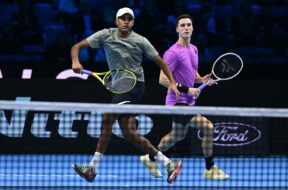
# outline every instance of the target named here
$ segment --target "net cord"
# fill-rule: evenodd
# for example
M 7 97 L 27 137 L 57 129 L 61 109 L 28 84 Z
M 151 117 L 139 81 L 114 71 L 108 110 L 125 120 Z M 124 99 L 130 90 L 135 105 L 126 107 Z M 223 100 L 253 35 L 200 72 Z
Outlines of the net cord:
M 91 103 L 62 102 L 52 102 L 30 101 L 31 102 L 20 101 L 0 100 L 0 110 L 19 110 L 42 111 L 67 111 L 90 112 L 97 112 L 101 111 L 103 113 L 116 113 L 153 114 L 172 115 L 170 114 L 179 115 L 191 115 L 200 114 L 214 116 L 234 116 L 257 117 L 273 117 L 284 118 L 288 117 L 288 109 L 282 108 L 273 108 L 231 107 L 195 106 L 192 107 L 188 106 L 179 106 L 175 107 L 171 106 L 170 107 L 162 105 L 126 105 L 128 104 L 121 105 L 113 104 Z

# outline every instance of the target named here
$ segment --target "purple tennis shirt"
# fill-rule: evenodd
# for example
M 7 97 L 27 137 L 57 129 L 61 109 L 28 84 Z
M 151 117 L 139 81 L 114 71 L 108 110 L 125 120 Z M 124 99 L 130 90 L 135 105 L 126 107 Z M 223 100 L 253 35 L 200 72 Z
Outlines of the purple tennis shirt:
M 188 48 L 181 45 L 177 42 L 167 50 L 164 54 L 163 58 L 168 65 L 171 70 L 176 82 L 180 84 L 184 85 L 188 87 L 193 87 L 198 67 L 198 51 L 197 47 L 191 44 L 190 44 Z M 182 103 L 190 105 L 194 105 L 195 103 L 195 98 L 186 94 L 181 92 L 179 97 L 176 98 L 174 91 L 170 90 L 169 90 L 166 97 L 166 105 L 174 105 L 177 103 Z

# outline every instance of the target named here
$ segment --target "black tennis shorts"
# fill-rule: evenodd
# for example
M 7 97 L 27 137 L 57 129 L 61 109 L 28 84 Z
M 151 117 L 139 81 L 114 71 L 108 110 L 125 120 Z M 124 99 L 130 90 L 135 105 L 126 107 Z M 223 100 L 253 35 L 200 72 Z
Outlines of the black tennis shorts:
M 144 94 L 145 90 L 145 84 L 146 83 L 137 81 L 137 82 L 134 88 L 130 91 L 126 93 L 122 94 L 113 94 L 112 100 L 111 103 L 118 104 L 136 104 L 140 103 L 141 100 Z
M 193 115 L 174 115 L 172 119 L 173 121 L 173 122 L 182 124 L 184 126 L 191 120 L 192 116 Z M 180 103 L 176 103 L 178 104 L 175 104 L 175 106 L 189 106 L 186 104 Z

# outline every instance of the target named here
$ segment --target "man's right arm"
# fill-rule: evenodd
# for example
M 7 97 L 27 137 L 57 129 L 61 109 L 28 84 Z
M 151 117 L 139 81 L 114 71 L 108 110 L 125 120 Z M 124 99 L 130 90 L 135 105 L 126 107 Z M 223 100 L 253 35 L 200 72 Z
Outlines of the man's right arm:
M 89 47 L 89 44 L 87 40 L 85 39 L 77 43 L 71 48 L 71 52 L 72 68 L 75 73 L 81 73 L 83 69 L 83 67 L 80 62 L 78 57 L 79 53 L 81 50 L 81 49 Z
M 159 79 L 159 84 L 167 88 L 169 87 L 170 83 L 169 79 L 168 78 L 164 73 L 161 69 Z

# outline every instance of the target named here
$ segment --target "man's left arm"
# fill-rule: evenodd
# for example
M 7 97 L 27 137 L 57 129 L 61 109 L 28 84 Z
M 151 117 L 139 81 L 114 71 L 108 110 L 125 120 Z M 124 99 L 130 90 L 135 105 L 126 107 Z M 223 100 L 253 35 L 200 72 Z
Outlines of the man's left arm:
M 211 78 L 212 74 L 211 73 L 206 75 L 202 77 L 200 75 L 198 71 L 196 72 L 195 83 L 201 84 L 206 83 L 210 86 L 214 84 L 216 84 L 216 82 Z

